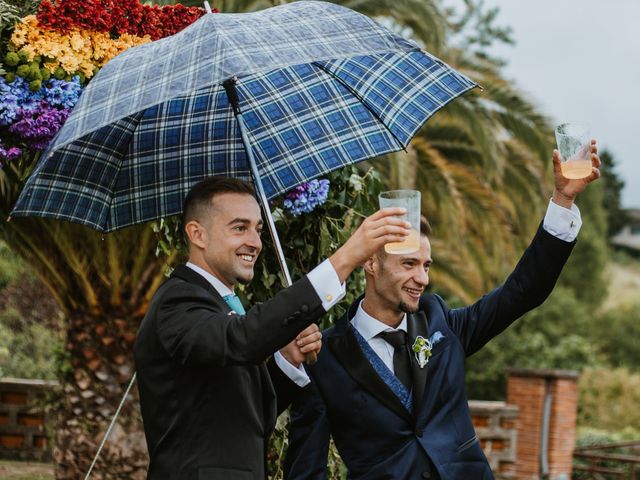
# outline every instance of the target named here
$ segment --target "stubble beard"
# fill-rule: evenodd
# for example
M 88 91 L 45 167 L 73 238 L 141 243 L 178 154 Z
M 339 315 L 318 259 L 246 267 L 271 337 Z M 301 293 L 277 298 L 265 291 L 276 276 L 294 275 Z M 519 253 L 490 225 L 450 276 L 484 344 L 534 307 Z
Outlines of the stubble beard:
M 398 306 L 398 307 L 402 312 L 410 314 L 416 313 L 418 310 L 418 306 L 414 307 L 410 307 L 408 304 L 403 301 L 401 301 Z

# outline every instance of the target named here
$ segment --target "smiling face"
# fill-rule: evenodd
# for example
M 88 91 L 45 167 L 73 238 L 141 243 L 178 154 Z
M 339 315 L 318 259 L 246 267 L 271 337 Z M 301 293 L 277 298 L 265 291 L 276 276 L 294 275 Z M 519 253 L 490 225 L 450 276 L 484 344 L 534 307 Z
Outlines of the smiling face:
M 259 205 L 252 195 L 241 193 L 221 193 L 214 196 L 208 208 L 202 209 L 197 219 L 189 221 L 185 227 L 190 242 L 190 261 L 203 268 L 215 276 L 232 290 L 236 284 L 249 282 L 253 277 L 255 263 L 262 247 L 261 235 L 263 224 Z
M 417 311 L 420 297 L 429 283 L 429 269 L 432 262 L 430 242 L 426 236 L 422 234 L 420 248 L 417 252 L 409 254 L 389 254 L 382 251 L 378 252 L 365 263 L 366 285 L 366 291 L 363 307 L 365 311 L 380 321 L 395 327 L 401 320 L 404 314 Z

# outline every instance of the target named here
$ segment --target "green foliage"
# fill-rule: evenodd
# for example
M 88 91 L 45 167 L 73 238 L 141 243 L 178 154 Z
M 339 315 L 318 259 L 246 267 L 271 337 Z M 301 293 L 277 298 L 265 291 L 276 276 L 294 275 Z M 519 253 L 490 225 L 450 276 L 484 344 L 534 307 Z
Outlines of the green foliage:
M 639 429 L 628 426 L 621 429 L 623 430 L 612 431 L 590 427 L 579 427 L 577 430 L 576 446 L 583 446 L 605 444 L 635 440 L 640 439 L 640 429 Z
M 379 177 L 372 169 L 361 175 L 355 167 L 346 167 L 324 176 L 331 181 L 327 202 L 310 213 L 295 217 L 282 208 L 282 199 L 276 200 L 272 207 L 274 219 L 293 282 L 300 278 L 328 257 L 351 236 L 352 232 L 359 226 L 361 220 L 378 209 L 377 196 L 383 187 Z M 239 294 L 244 297 L 245 304 L 253 304 L 270 298 L 285 286 L 285 281 L 280 269 L 272 242 L 268 235 L 263 235 L 263 251 L 256 266 L 254 280 L 245 288 L 241 288 Z M 344 313 L 346 307 L 364 291 L 364 276 L 362 272 L 354 272 L 347 282 L 347 293 L 342 302 L 325 315 L 321 327 L 325 329 Z
M 559 285 L 570 288 L 578 299 L 594 309 L 598 307 L 606 297 L 608 283 L 605 275 L 606 265 L 608 261 L 607 232 L 607 226 L 606 213 L 603 207 L 604 186 L 602 182 L 596 182 L 580 194 L 576 203 L 579 207 L 583 221 L 577 243 L 559 279 Z
M 640 304 L 626 305 L 607 311 L 598 322 L 597 328 L 592 329 L 592 340 L 607 357 L 614 367 L 625 367 L 636 372 L 640 372 Z
M 22 261 L 12 252 L 9 249 L 4 242 L 0 241 L 0 290 L 7 286 L 8 284 L 17 279 L 20 275 L 24 274 L 25 270 Z
M 623 432 L 627 430 L 635 430 L 636 434 L 640 432 L 640 384 L 640 374 L 631 372 L 623 367 L 618 369 L 586 369 L 582 374 L 579 381 L 579 391 L 578 424 L 583 427 L 587 427 L 614 432 Z
M 0 312 L 0 376 L 22 378 L 47 379 L 56 379 L 55 364 L 50 360 L 56 349 L 60 347 L 61 341 L 49 327 L 41 324 L 28 322 L 14 310 L 10 309 Z
M 504 399 L 506 392 L 506 369 L 510 367 L 533 368 L 556 368 L 581 370 L 587 366 L 596 366 L 602 364 L 605 360 L 596 347 L 589 339 L 589 333 L 592 329 L 593 317 L 587 305 L 576 298 L 570 289 L 557 287 L 544 304 L 524 316 L 499 336 L 491 341 L 480 351 L 467 361 L 467 386 L 470 398 L 493 400 Z
M 628 220 L 628 216 L 621 204 L 621 196 L 625 183 L 616 170 L 617 164 L 611 152 L 605 150 L 600 153 L 602 164 L 601 170 L 602 174 L 602 180 L 604 184 L 603 206 L 607 215 L 607 236 L 608 238 L 618 233 Z

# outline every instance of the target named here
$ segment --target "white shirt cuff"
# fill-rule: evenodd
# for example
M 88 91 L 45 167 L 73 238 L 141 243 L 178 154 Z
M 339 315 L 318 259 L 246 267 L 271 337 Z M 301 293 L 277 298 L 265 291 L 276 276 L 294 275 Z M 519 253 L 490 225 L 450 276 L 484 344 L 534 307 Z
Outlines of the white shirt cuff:
M 564 241 L 571 242 L 576 239 L 580 230 L 582 223 L 580 212 L 578 208 L 574 203 L 570 209 L 562 207 L 550 200 L 546 214 L 543 223 L 543 227 L 547 232 Z
M 321 301 L 326 312 L 337 303 L 345 296 L 346 292 L 344 283 L 340 283 L 338 276 L 330 261 L 327 259 L 320 264 L 307 274 L 308 278 Z
M 277 365 L 287 377 L 295 383 L 300 387 L 304 387 L 310 383 L 310 379 L 302 364 L 297 368 L 286 360 L 282 354 L 278 350 L 274 355 L 274 359 Z

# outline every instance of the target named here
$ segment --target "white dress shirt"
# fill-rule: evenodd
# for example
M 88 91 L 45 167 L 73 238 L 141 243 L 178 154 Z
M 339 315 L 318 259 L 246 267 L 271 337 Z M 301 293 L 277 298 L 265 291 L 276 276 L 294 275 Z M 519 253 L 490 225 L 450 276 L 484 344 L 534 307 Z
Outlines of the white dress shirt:
M 327 259 L 307 274 L 307 276 L 318 296 L 322 301 L 322 305 L 327 311 L 344 297 L 345 293 L 345 283 L 340 283 L 337 273 L 328 259 Z M 274 354 L 274 359 L 279 368 L 294 382 L 301 388 L 311 382 L 302 364 L 297 368 L 286 360 L 279 351 Z M 187 266 L 204 277 L 222 297 L 234 293 L 233 291 L 212 274 L 200 267 L 188 261 Z
M 394 347 L 385 340 L 376 336 L 383 331 L 406 330 L 406 313 L 397 329 L 392 328 L 376 319 L 365 312 L 361 302 L 351 323 L 390 370 L 395 373 L 393 367 L 393 357 Z M 582 224 L 579 208 L 574 204 L 570 210 L 554 203 L 550 200 L 543 224 L 543 228 L 549 233 L 562 240 L 570 242 L 576 239 Z
M 354 327 L 368 343 L 373 350 L 389 369 L 391 372 L 395 373 L 393 366 L 393 361 L 394 347 L 385 340 L 376 336 L 383 332 L 391 332 L 401 330 L 407 333 L 407 322 L 405 314 L 397 328 L 393 328 L 369 315 L 363 308 L 361 300 L 357 311 L 351 322 Z

